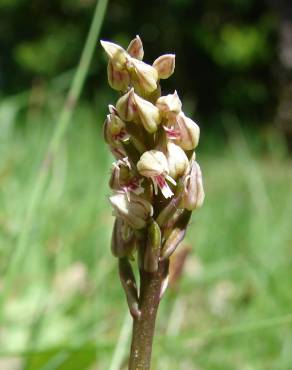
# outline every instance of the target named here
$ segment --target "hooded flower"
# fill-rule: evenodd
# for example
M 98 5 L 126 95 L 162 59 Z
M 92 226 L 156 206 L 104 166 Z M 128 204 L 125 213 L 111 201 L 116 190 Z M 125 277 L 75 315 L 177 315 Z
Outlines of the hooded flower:
M 160 124 L 161 120 L 160 114 L 158 108 L 154 105 L 136 94 L 135 93 L 133 98 L 136 106 L 136 108 L 137 116 L 143 125 L 146 131 L 150 133 L 152 133 L 156 132 L 159 124 Z
M 189 167 L 189 161 L 184 151 L 177 145 L 171 142 L 170 141 L 167 145 L 167 158 L 169 171 L 169 175 L 174 179 L 176 179 L 180 177 L 186 173 Z
M 144 56 L 144 51 L 142 42 L 140 37 L 137 35 L 130 43 L 127 49 L 127 51 L 130 56 L 139 60 L 142 60 Z
M 145 227 L 149 219 L 153 214 L 153 209 L 151 204 L 146 200 L 140 196 L 130 192 L 129 197 L 125 192 L 121 191 L 122 192 L 117 192 L 113 195 L 109 197 L 110 202 L 112 205 L 114 210 L 114 214 L 118 217 L 122 218 L 126 223 L 134 229 L 141 229 Z
M 153 182 L 155 194 L 159 193 L 157 192 L 159 187 L 165 198 L 169 198 L 173 196 L 173 193 L 166 181 L 167 180 L 176 186 L 176 182 L 169 175 L 169 170 L 167 160 L 163 152 L 156 150 L 151 150 L 144 153 L 141 157 L 137 164 L 137 168 L 140 174 L 146 177 L 151 179 Z
M 101 41 L 101 44 L 109 58 L 108 69 L 108 80 L 111 87 L 116 90 L 121 91 L 126 91 L 129 85 L 132 85 L 139 94 L 144 96 L 153 92 L 158 89 L 158 72 L 156 68 L 142 61 L 144 54 L 142 42 L 139 36 L 135 36 L 137 37 L 131 41 L 128 47 L 127 51 L 118 45 L 107 41 Z
M 124 120 L 128 122 L 134 120 L 134 119 L 137 115 L 136 111 L 137 111 L 136 105 L 134 97 L 134 90 L 133 88 L 128 91 L 128 92 L 118 99 L 118 100 L 116 104 L 116 109 L 120 117 Z
M 158 108 L 160 112 L 161 116 L 172 122 L 175 120 L 177 115 L 181 112 L 182 104 L 177 93 L 177 91 L 176 90 L 173 94 L 169 94 L 165 96 L 162 96 L 157 100 L 156 105 Z
M 144 188 L 141 185 L 143 179 L 137 175 L 134 174 L 132 167 L 127 157 L 117 161 L 113 163 L 113 167 L 109 183 L 111 189 L 118 191 L 119 190 L 123 190 L 126 194 L 129 200 L 130 197 L 128 193 L 132 192 L 138 195 L 144 192 Z
M 166 54 L 159 57 L 154 61 L 153 66 L 157 71 L 158 75 L 160 79 L 166 79 L 170 77 L 173 73 L 175 68 L 175 55 L 173 54 Z
M 185 177 L 184 186 L 182 197 L 181 207 L 186 209 L 192 211 L 202 206 L 205 196 L 203 185 L 202 176 L 201 170 L 199 164 L 194 160 L 192 160 L 189 174 Z
M 104 123 L 104 137 L 106 141 L 109 145 L 114 145 L 118 143 L 116 142 L 127 140 L 129 137 L 126 131 L 126 126 L 119 116 L 117 111 L 115 107 L 109 104 L 109 108 L 110 114 L 108 114 L 106 119 Z
M 118 45 L 111 42 L 105 41 L 101 41 L 101 44 L 109 58 L 108 69 L 107 68 L 108 74 L 108 80 L 111 87 L 116 90 L 121 91 L 126 90 L 130 82 L 130 78 L 127 69 L 127 61 L 129 56 L 127 52 L 123 48 Z
M 185 116 L 186 115 L 182 112 L 177 116 L 176 123 L 176 127 L 179 133 L 179 137 L 177 138 L 176 143 L 184 150 L 192 150 L 196 148 L 198 144 L 200 135 L 200 129 L 198 125 L 191 119 Z
M 133 88 L 130 90 L 117 101 L 116 108 L 120 116 L 127 122 L 132 121 L 138 124 L 142 123 L 146 131 L 150 133 L 154 133 L 157 129 L 161 121 L 160 113 L 157 107 L 148 101 L 142 98 L 135 93 Z
M 158 74 L 156 69 L 150 65 L 149 65 L 142 61 L 134 58 L 130 58 L 127 67 L 131 78 L 131 82 L 134 88 L 142 95 L 151 93 L 157 89 Z

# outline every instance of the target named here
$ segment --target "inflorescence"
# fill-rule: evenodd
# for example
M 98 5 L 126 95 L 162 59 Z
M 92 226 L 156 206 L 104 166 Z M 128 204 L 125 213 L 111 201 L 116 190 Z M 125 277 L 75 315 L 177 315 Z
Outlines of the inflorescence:
M 201 170 L 196 160 L 195 149 L 198 145 L 200 132 L 199 126 L 182 112 L 182 103 L 177 92 L 161 96 L 160 80 L 171 76 L 175 68 L 175 54 L 166 54 L 158 57 L 151 66 L 142 61 L 144 54 L 143 46 L 140 37 L 136 36 L 125 50 L 118 45 L 107 41 L 100 41 L 109 59 L 107 71 L 110 86 L 122 94 L 114 106 L 109 104 L 109 112 L 104 124 L 104 137 L 116 160 L 113 164 L 109 185 L 113 192 L 109 199 L 116 216 L 112 238 L 112 254 L 119 258 L 120 274 L 132 315 L 139 315 L 138 295 L 135 280 L 129 260 L 134 260 L 137 251 L 139 268 L 150 273 L 157 271 L 160 261 L 167 261 L 184 237 L 192 211 L 201 206 L 204 200 L 204 193 Z M 167 281 L 167 272 L 164 280 Z

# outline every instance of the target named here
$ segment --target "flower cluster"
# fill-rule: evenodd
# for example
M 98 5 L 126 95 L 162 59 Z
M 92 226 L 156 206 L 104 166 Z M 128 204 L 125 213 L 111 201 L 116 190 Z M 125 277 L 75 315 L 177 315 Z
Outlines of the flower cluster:
M 202 205 L 204 197 L 201 169 L 195 158 L 195 149 L 199 143 L 200 130 L 198 125 L 182 111 L 182 103 L 177 92 L 161 96 L 160 80 L 168 78 L 173 74 L 175 66 L 175 54 L 166 54 L 158 57 L 151 66 L 143 61 L 144 52 L 141 40 L 137 35 L 130 43 L 127 50 L 111 42 L 100 41 L 109 59 L 107 72 L 110 86 L 121 94 L 115 105 L 110 105 L 108 114 L 104 124 L 104 137 L 116 161 L 113 165 L 110 183 L 113 194 L 109 199 L 116 217 L 112 240 L 112 250 L 114 255 L 120 258 L 132 258 L 138 249 L 140 267 L 149 272 L 155 272 L 160 261 L 168 258 L 184 236 L 191 212 Z

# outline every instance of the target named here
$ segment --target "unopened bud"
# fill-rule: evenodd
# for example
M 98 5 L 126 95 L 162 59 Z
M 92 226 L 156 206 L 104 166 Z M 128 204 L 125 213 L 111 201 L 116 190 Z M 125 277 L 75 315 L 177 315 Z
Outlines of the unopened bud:
M 125 70 L 119 70 L 115 68 L 113 62 L 109 61 L 107 69 L 108 79 L 109 85 L 115 90 L 120 91 L 126 91 L 130 83 L 130 79 L 128 71 L 124 69 Z
M 162 96 L 157 100 L 156 105 L 160 111 L 161 115 L 167 119 L 172 119 L 174 118 L 181 112 L 182 104 L 176 91 L 175 90 L 174 94 L 169 94 L 165 96 Z
M 166 54 L 161 56 L 154 61 L 153 66 L 157 71 L 158 73 L 158 77 L 161 79 L 166 79 L 172 75 L 174 71 L 175 67 L 175 55 L 173 54 Z
M 180 177 L 186 173 L 189 168 L 189 161 L 184 151 L 177 145 L 171 142 L 170 141 L 167 145 L 167 158 L 169 171 L 169 175 L 174 179 L 176 179 Z
M 179 137 L 176 141 L 176 142 L 182 149 L 187 150 L 192 150 L 196 148 L 198 144 L 200 135 L 200 129 L 199 127 L 194 121 L 187 117 L 185 115 L 182 111 L 177 117 L 176 122 L 179 133 Z
M 114 212 L 116 216 L 121 218 L 134 229 L 140 229 L 145 227 L 149 219 L 153 214 L 153 209 L 151 204 L 146 200 L 139 196 L 134 193 L 125 194 L 125 192 L 118 192 L 113 195 L 109 197 L 109 199 L 114 209 Z
M 122 70 L 125 69 L 126 64 L 128 57 L 127 53 L 123 48 L 118 45 L 111 42 L 105 41 L 101 41 L 101 44 L 107 55 L 108 55 L 109 59 L 112 63 L 114 68 L 118 70 Z
M 130 90 L 119 99 L 116 104 L 116 108 L 121 118 L 126 121 L 132 121 L 136 115 L 136 107 L 134 97 L 134 90 L 133 88 Z
M 159 124 L 160 124 L 161 120 L 160 114 L 158 108 L 154 105 L 136 94 L 134 94 L 133 99 L 134 100 L 137 113 L 137 115 L 134 119 L 134 122 L 139 116 L 139 119 L 147 132 L 152 133 L 156 132 Z
M 158 74 L 156 69 L 150 65 L 147 64 L 135 58 L 131 58 L 127 66 L 131 78 L 131 82 L 135 89 L 135 91 L 148 94 L 151 93 L 157 89 Z
M 142 60 L 144 55 L 144 51 L 142 42 L 139 36 L 137 35 L 130 43 L 128 47 L 127 51 L 130 56 L 139 60 Z
M 131 255 L 136 246 L 135 234 L 133 229 L 120 218 L 116 218 L 113 230 L 111 244 L 111 250 L 114 256 L 119 258 L 124 257 Z
M 202 175 L 201 170 L 199 165 L 196 161 L 192 160 L 191 166 L 190 170 L 189 175 L 186 176 L 184 183 L 184 187 L 180 207 L 191 211 L 202 206 L 205 196 L 203 186 Z
M 131 314 L 135 319 L 139 319 L 141 312 L 140 314 L 138 299 L 138 293 L 137 289 L 135 276 L 131 265 L 128 259 L 126 258 L 120 258 L 119 261 L 119 272 L 120 278 L 123 288 L 125 292 L 128 305 Z
M 104 125 L 104 137 L 107 142 L 110 143 L 117 141 L 121 141 L 125 140 L 129 137 L 128 136 L 126 132 L 126 126 L 119 116 L 116 110 L 113 106 L 109 106 L 110 113 L 107 117 L 105 122 Z
M 157 271 L 158 267 L 161 243 L 161 231 L 159 225 L 153 220 L 152 220 L 148 228 L 147 241 L 146 247 L 144 255 L 144 270 L 151 273 Z
M 177 222 L 176 223 L 175 227 L 173 227 L 169 235 L 163 245 L 161 253 L 161 259 L 168 259 L 176 249 L 181 242 L 184 238 L 186 233 L 187 226 L 189 222 L 191 216 L 191 212 L 186 210 L 184 210 L 184 211 L 180 216 Z

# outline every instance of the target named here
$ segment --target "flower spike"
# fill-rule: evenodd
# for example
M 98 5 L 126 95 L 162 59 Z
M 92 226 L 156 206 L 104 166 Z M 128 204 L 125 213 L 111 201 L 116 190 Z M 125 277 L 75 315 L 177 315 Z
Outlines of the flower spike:
M 134 323 L 132 348 L 129 369 L 150 368 L 150 360 L 141 357 L 146 353 L 151 353 L 151 348 L 145 349 L 146 344 L 151 342 L 158 304 L 168 287 L 170 261 L 174 252 L 185 237 L 192 212 L 202 205 L 205 197 L 201 169 L 195 158 L 194 150 L 199 143 L 200 131 L 199 126 L 183 112 L 182 102 L 176 90 L 172 93 L 161 96 L 161 80 L 169 78 L 175 71 L 175 54 L 165 54 L 157 58 L 152 65 L 143 62 L 144 50 L 140 37 L 136 36 L 129 44 L 127 49 L 108 41 L 100 41 L 108 57 L 108 67 L 107 72 L 109 85 L 120 93 L 115 105 L 109 105 L 109 112 L 104 123 L 104 138 L 116 160 L 113 163 L 109 183 L 112 193 L 109 198 L 115 219 L 112 233 L 111 246 L 112 253 L 118 260 L 120 279 Z M 135 272 L 141 276 L 137 287 Z M 137 269 L 131 266 L 137 262 Z

